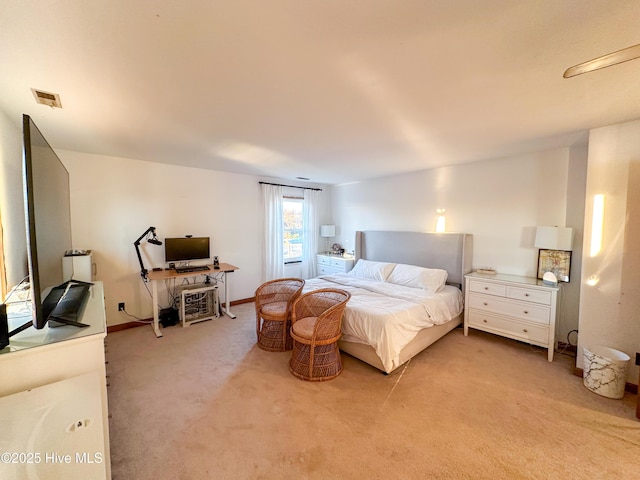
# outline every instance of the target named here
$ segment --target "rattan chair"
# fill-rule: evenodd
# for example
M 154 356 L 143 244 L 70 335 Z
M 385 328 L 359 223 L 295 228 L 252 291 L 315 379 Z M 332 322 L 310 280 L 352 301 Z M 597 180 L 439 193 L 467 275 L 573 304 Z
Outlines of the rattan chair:
M 337 342 L 341 335 L 341 329 L 342 317 L 347 303 L 350 297 L 350 293 L 337 289 L 320 289 L 303 294 L 293 303 L 291 335 L 293 339 L 293 350 L 289 366 L 290 372 L 298 378 L 309 381 L 323 381 L 335 378 L 343 371 L 342 362 Z
M 266 282 L 257 288 L 255 295 L 257 346 L 268 351 L 284 351 L 292 349 L 292 339 L 289 332 L 291 324 L 291 308 L 294 300 L 300 296 L 305 281 L 297 278 L 283 278 Z

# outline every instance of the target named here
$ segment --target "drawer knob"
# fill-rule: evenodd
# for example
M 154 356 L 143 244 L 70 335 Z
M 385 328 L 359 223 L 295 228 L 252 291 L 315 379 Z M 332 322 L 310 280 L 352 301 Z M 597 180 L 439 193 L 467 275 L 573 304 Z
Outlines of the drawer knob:
M 528 330 L 527 329 L 523 329 L 524 334 L 525 333 L 528 333 Z
M 526 310 L 525 309 L 524 314 L 527 314 L 530 313 Z
M 485 319 L 483 319 L 483 322 L 485 323 L 489 322 Z
M 489 290 L 489 287 L 485 286 L 484 288 L 485 290 Z
M 488 306 L 488 303 L 487 302 L 483 302 L 484 307 L 485 306 Z
M 527 293 L 525 293 L 525 297 L 528 297 L 530 295 Z

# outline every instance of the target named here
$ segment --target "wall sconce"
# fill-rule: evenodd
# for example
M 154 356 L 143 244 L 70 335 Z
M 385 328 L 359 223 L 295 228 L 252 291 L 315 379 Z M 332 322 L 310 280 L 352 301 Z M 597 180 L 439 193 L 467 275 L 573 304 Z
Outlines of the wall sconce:
M 325 242 L 325 253 L 329 253 L 329 238 L 331 238 L 335 237 L 335 225 L 321 225 L 320 228 L 320 235 L 321 237 L 326 239 Z
M 595 194 L 593 201 L 592 226 L 591 236 L 590 257 L 596 257 L 602 248 L 603 229 L 604 219 L 604 210 L 605 194 Z
M 537 227 L 534 246 L 540 249 L 538 259 L 538 279 L 542 279 L 544 283 L 551 285 L 557 285 L 558 280 L 568 282 L 569 278 L 572 246 L 574 238 L 574 232 L 572 228 L 562 227 Z
M 446 219 L 445 214 L 446 210 L 444 209 L 437 209 L 436 231 L 438 233 L 444 233 L 446 229 Z

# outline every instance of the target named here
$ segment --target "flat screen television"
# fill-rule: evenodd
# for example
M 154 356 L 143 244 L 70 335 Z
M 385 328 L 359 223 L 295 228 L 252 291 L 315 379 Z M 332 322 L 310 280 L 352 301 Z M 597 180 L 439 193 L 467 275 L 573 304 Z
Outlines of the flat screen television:
M 60 323 L 78 326 L 87 326 L 76 321 L 78 311 L 86 299 L 88 291 L 88 284 L 63 277 L 62 259 L 66 251 L 72 249 L 69 173 L 31 118 L 27 115 L 23 115 L 23 159 L 24 187 L 26 214 L 28 265 L 31 285 L 31 298 L 34 313 L 32 323 L 35 328 L 43 329 L 50 317 Z M 75 299 L 73 305 L 70 304 L 73 296 L 83 297 Z M 65 307 L 64 312 L 58 307 Z
M 165 238 L 165 259 L 167 263 L 172 262 L 188 262 L 194 260 L 210 259 L 210 237 L 196 237 L 186 236 L 188 237 L 170 238 Z

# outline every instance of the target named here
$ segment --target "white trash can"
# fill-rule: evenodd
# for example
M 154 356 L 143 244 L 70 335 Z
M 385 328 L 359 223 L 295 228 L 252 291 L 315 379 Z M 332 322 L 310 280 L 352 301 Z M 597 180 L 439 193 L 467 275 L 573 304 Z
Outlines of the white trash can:
M 583 381 L 585 387 L 597 394 L 610 398 L 619 399 L 624 396 L 628 364 L 630 360 L 629 356 L 623 352 L 607 347 L 599 345 L 583 347 L 584 360 Z

